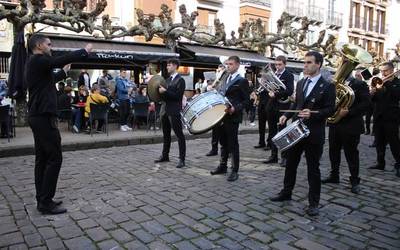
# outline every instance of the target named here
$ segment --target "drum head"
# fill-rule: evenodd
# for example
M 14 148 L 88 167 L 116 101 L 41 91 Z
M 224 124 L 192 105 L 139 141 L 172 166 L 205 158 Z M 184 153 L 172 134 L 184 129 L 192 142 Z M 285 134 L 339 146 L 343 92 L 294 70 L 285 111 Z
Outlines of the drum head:
M 148 85 L 147 92 L 150 100 L 156 102 L 157 102 L 161 101 L 161 97 L 158 90 L 160 85 L 164 87 L 166 87 L 166 84 L 164 78 L 158 75 L 154 75 L 149 81 L 147 85 Z
M 218 123 L 221 121 L 225 114 L 225 112 L 226 106 L 223 104 L 219 104 L 221 105 L 217 105 L 212 108 L 205 111 L 198 116 L 193 122 L 189 130 L 192 134 L 198 134 L 206 132 L 211 129 Z

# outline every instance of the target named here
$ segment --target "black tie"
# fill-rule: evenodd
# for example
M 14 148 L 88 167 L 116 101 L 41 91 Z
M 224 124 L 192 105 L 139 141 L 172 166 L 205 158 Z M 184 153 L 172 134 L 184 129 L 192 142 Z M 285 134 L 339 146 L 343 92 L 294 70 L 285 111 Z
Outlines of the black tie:
M 311 79 L 308 79 L 305 85 L 304 84 L 303 93 L 304 98 L 308 97 L 307 96 L 308 88 L 310 84 L 312 81 Z

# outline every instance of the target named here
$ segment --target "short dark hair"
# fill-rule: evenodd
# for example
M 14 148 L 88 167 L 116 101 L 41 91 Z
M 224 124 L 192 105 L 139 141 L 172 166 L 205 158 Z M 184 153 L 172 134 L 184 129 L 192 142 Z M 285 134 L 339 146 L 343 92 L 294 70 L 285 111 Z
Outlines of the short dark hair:
M 38 45 L 42 43 L 47 39 L 49 39 L 50 38 L 46 36 L 41 34 L 33 34 L 29 39 L 28 43 L 28 47 L 31 52 L 33 52 L 33 51 Z
M 237 56 L 231 56 L 226 60 L 229 61 L 235 61 L 236 63 L 240 63 L 240 58 Z
M 279 61 L 284 62 L 282 63 L 286 65 L 287 60 L 285 56 L 281 55 L 277 56 L 275 59 L 275 61 Z
M 127 71 L 126 68 L 122 68 L 121 67 L 120 72 L 126 72 Z
M 167 62 L 167 64 L 173 64 L 177 66 L 178 68 L 180 65 L 180 64 L 179 60 L 175 59 L 169 59 Z
M 319 64 L 320 64 L 320 68 L 322 67 L 324 60 L 323 56 L 318 52 L 316 51 L 310 51 L 305 54 L 306 57 L 311 57 L 311 56 L 315 58 L 315 62 Z
M 392 69 L 394 69 L 394 65 L 393 62 L 389 61 L 385 62 L 384 62 L 379 66 L 387 66 L 391 68 Z

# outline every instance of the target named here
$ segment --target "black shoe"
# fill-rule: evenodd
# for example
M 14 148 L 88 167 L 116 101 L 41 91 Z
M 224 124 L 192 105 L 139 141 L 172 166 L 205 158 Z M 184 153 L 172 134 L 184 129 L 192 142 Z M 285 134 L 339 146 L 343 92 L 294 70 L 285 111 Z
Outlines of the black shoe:
M 266 145 L 264 149 L 266 151 L 271 150 L 271 146 L 270 145 Z
M 355 194 L 359 194 L 361 190 L 360 186 L 357 184 L 355 186 L 354 184 L 351 188 L 351 192 Z
M 326 178 L 321 180 L 321 183 L 326 184 L 326 183 L 330 183 L 339 184 L 340 182 L 339 177 L 337 176 L 330 175 L 330 176 Z
M 205 155 L 208 156 L 213 156 L 218 155 L 218 151 L 216 150 L 212 150 L 210 151 Z
M 370 145 L 368 146 L 370 147 L 376 147 L 376 142 L 375 141 Z
M 287 163 L 287 159 L 286 158 L 282 158 L 280 163 L 280 167 L 281 167 L 285 168 Z
M 400 168 L 396 168 L 395 170 L 396 174 L 394 174 L 398 177 L 400 177 Z
M 52 206 L 58 206 L 62 204 L 64 202 L 61 200 L 52 200 L 50 204 Z M 37 208 L 39 211 L 40 204 L 39 206 L 39 201 L 37 204 Z
M 237 180 L 238 178 L 238 173 L 236 172 L 230 172 L 232 173 L 228 176 L 227 181 L 228 181 L 232 182 Z
M 181 168 L 185 167 L 185 161 L 183 160 L 179 160 L 179 162 L 177 166 L 175 167 L 177 168 Z
M 378 164 L 373 166 L 372 166 L 367 169 L 373 169 L 382 170 L 386 169 L 384 168 L 386 167 Z
M 223 174 L 227 173 L 227 167 L 219 166 L 214 170 L 210 171 L 211 176 L 212 175 L 216 175 Z
M 270 201 L 277 202 L 279 202 L 291 200 L 291 194 L 285 193 L 281 191 L 277 196 L 273 197 L 270 198 Z
M 53 214 L 51 215 L 58 214 L 66 213 L 67 209 L 54 205 L 54 203 L 50 203 L 52 204 L 46 206 L 44 205 L 39 204 L 38 207 L 38 211 L 39 211 L 43 214 Z
M 156 163 L 165 162 L 169 162 L 169 157 L 167 156 L 160 156 L 160 158 L 155 160 L 154 162 Z
M 255 149 L 264 148 L 267 146 L 265 145 L 257 144 L 259 145 L 254 146 Z
M 368 131 L 367 129 L 365 133 L 363 134 L 367 135 L 371 134 L 370 133 L 369 129 Z
M 310 206 L 309 206 L 306 211 L 306 214 L 310 216 L 315 216 L 319 215 L 319 211 L 318 207 Z
M 276 156 L 272 156 L 265 161 L 262 162 L 266 164 L 274 163 L 278 163 L 278 158 Z

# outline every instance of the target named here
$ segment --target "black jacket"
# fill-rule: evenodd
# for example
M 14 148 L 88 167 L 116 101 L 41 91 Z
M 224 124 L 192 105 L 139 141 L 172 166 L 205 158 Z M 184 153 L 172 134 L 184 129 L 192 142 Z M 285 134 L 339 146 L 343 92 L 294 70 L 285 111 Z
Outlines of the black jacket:
M 310 131 L 310 135 L 306 138 L 310 143 L 317 144 L 323 144 L 325 140 L 325 127 L 327 118 L 334 114 L 335 108 L 335 102 L 336 94 L 335 85 L 328 82 L 321 76 L 309 95 L 304 100 L 303 90 L 305 79 L 300 80 L 297 84 L 296 89 L 296 101 L 291 105 L 290 109 L 297 110 L 307 109 L 318 111 L 318 113 L 312 113 L 309 119 L 304 120 L 304 124 L 307 126 Z M 294 120 L 298 119 L 297 114 L 293 113 L 286 113 L 284 114 L 289 120 L 292 116 Z
M 178 73 L 171 82 L 169 77 L 166 81 L 167 87 L 166 93 L 165 91 L 161 96 L 161 97 L 164 102 L 161 109 L 161 115 L 165 114 L 170 115 L 179 115 L 181 111 L 182 107 L 182 99 L 184 94 L 186 83 L 185 85 L 185 81 Z
M 60 68 L 69 63 L 79 60 L 88 56 L 87 50 L 81 49 L 59 57 L 53 57 L 41 54 L 37 54 L 31 55 L 26 64 L 25 77 L 29 93 L 29 97 L 28 106 L 29 116 L 46 115 L 56 115 L 57 111 L 57 97 L 55 83 L 65 78 L 66 76 L 65 72 L 61 70 L 56 73 L 52 73 L 54 68 Z
M 240 123 L 242 120 L 242 115 L 243 111 L 250 103 L 250 90 L 248 80 L 239 75 L 233 79 L 233 81 L 225 93 L 225 96 L 233 106 L 235 110 L 233 114 L 226 114 L 223 121 L 228 122 Z M 222 87 L 226 82 L 220 85 Z
M 275 93 L 275 97 L 273 98 L 270 97 L 268 102 L 267 111 L 276 112 L 278 112 L 280 108 L 281 109 L 285 109 L 289 108 L 290 104 L 289 100 L 288 102 L 288 97 L 292 95 L 294 90 L 294 77 L 292 73 L 290 73 L 286 68 L 283 73 L 279 78 L 286 87 L 286 90 L 282 89 L 277 92 L 279 93 Z
M 382 89 L 378 89 L 376 93 L 372 97 L 372 101 L 375 105 L 373 116 L 374 123 L 379 122 L 391 122 L 400 123 L 400 79 L 396 78 L 394 80 L 390 81 L 384 83 L 384 87 Z
M 349 85 L 352 89 L 354 91 L 355 97 L 353 104 L 349 107 L 349 113 L 345 117 L 341 118 L 338 122 L 333 124 L 328 125 L 332 127 L 338 129 L 344 133 L 352 135 L 361 134 L 365 132 L 364 122 L 363 117 L 369 108 L 371 103 L 370 98 L 368 86 L 365 82 L 353 78 L 350 82 Z
M 87 75 L 89 79 L 89 89 L 91 88 L 90 79 L 90 77 L 88 73 L 86 72 L 81 72 L 78 79 L 78 88 L 83 85 L 84 87 L 85 85 L 85 79 L 84 75 Z

